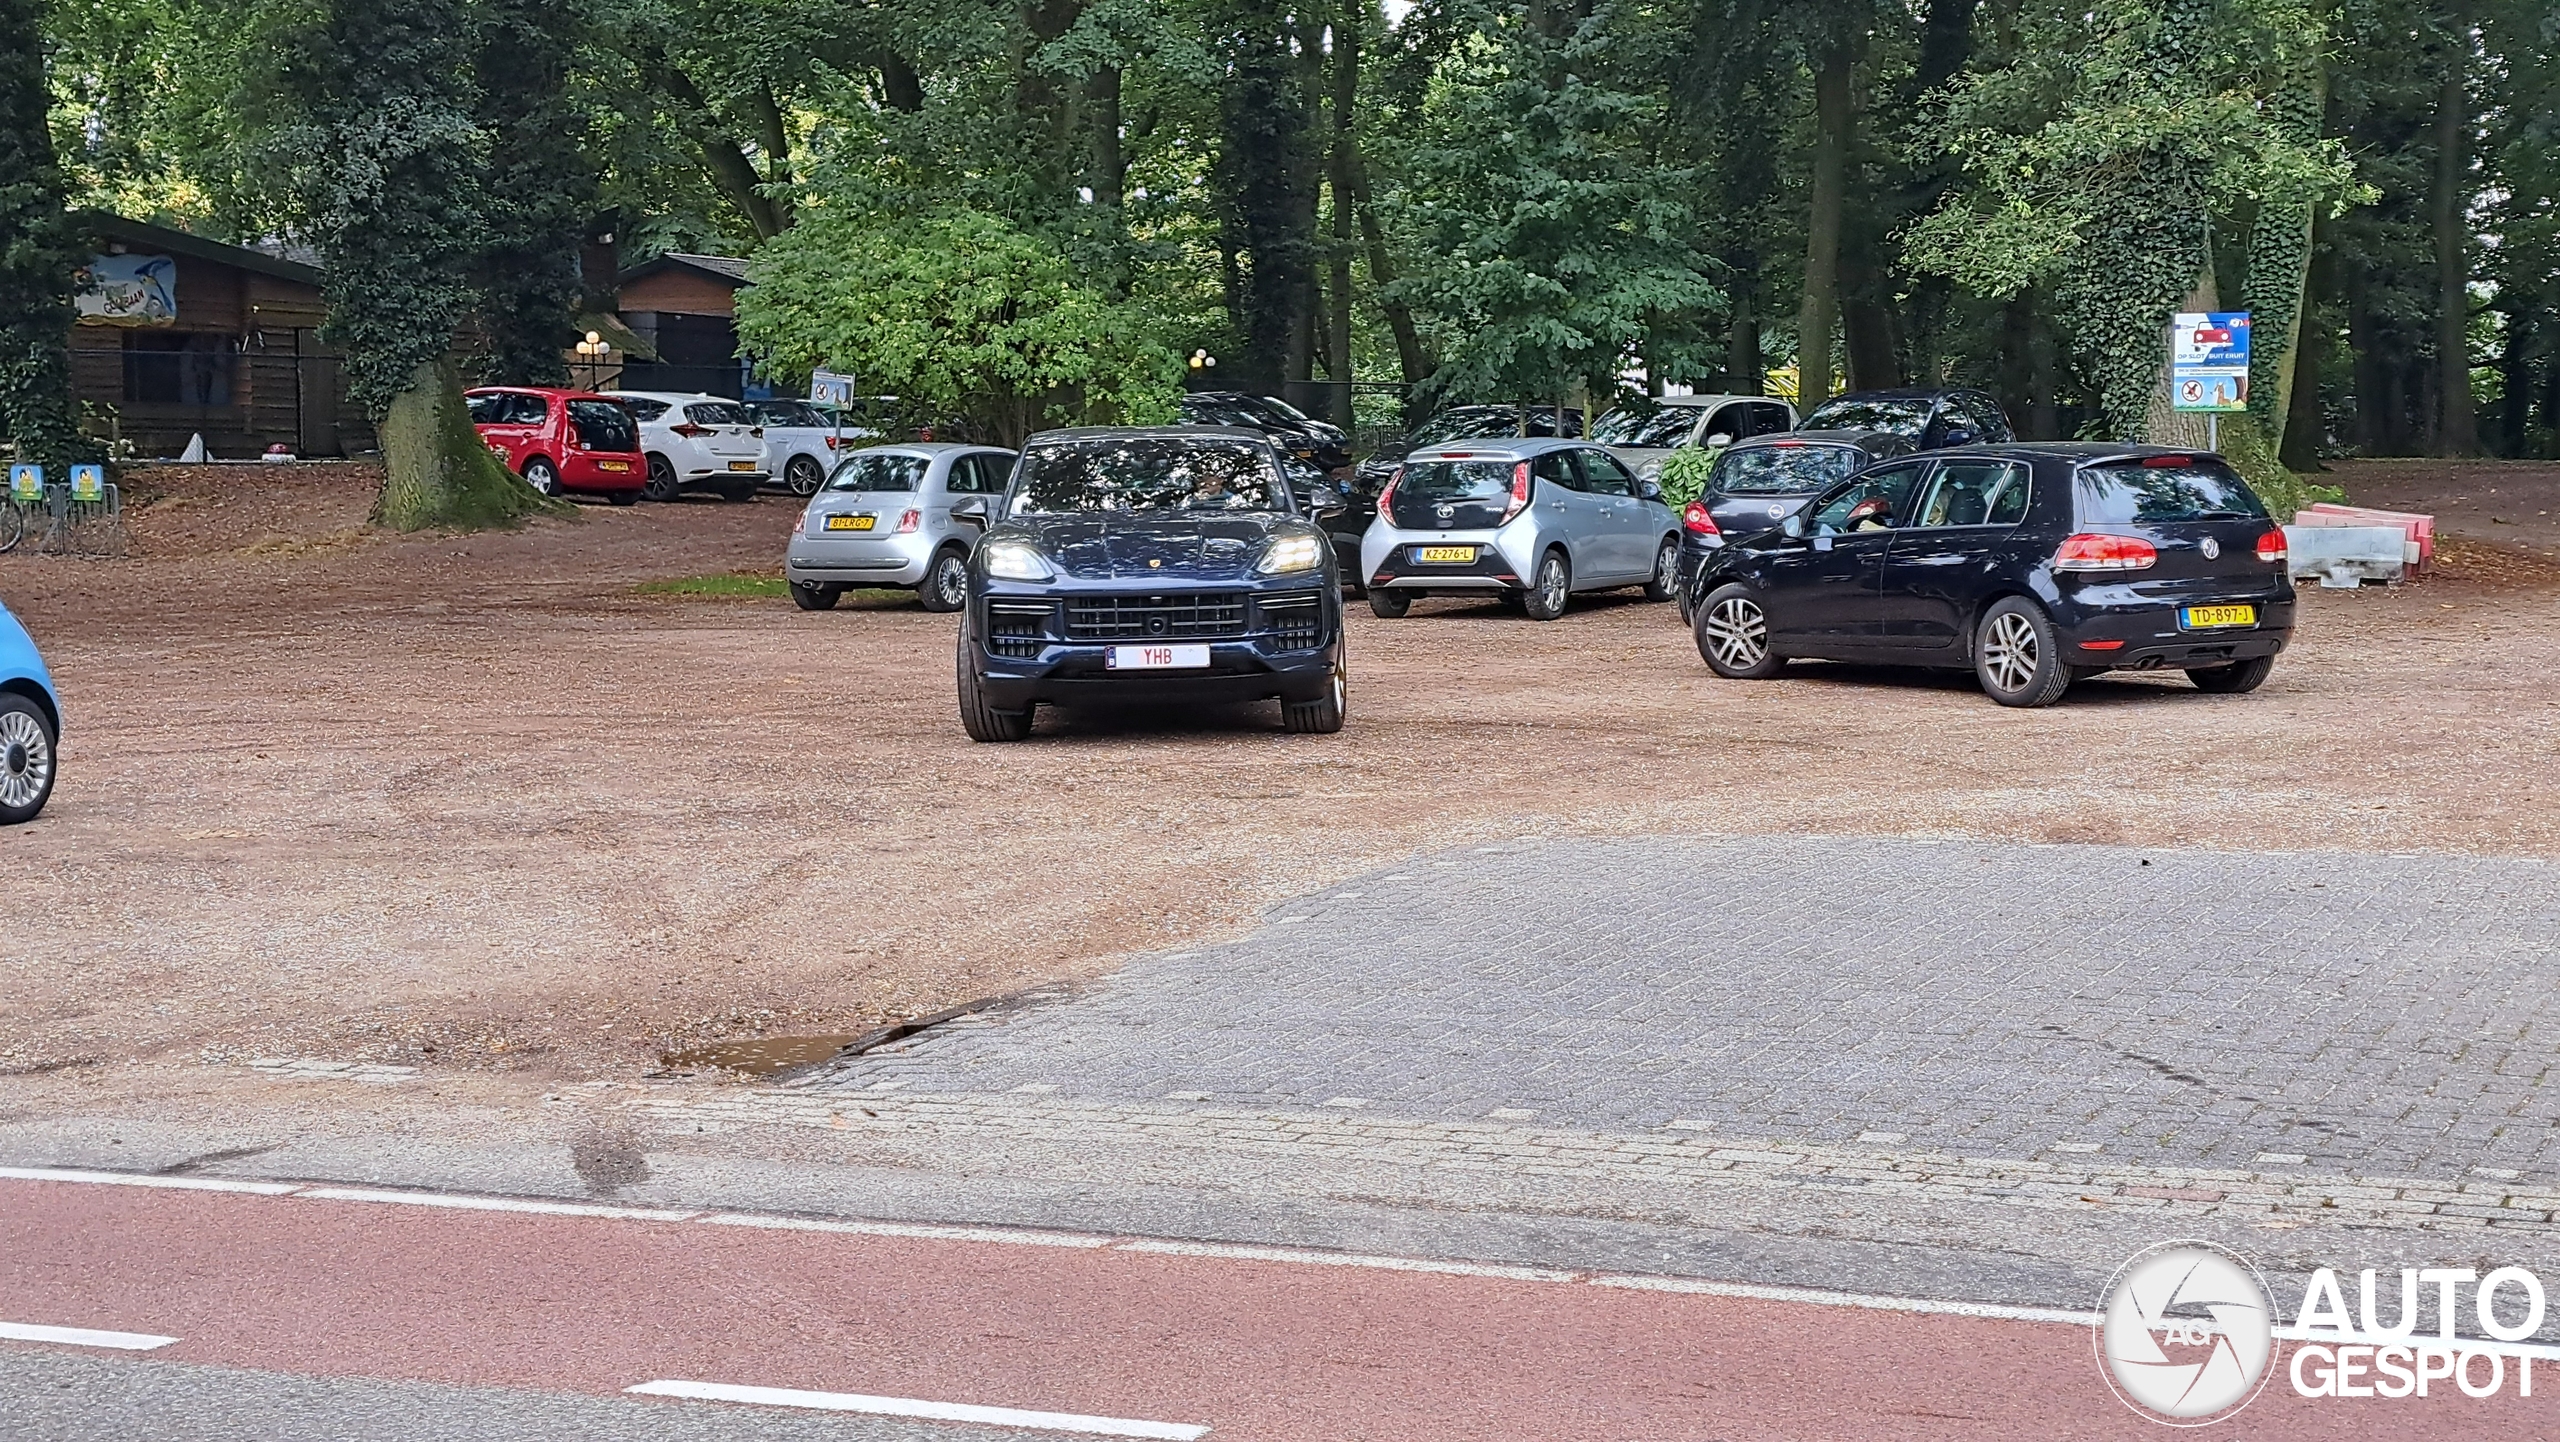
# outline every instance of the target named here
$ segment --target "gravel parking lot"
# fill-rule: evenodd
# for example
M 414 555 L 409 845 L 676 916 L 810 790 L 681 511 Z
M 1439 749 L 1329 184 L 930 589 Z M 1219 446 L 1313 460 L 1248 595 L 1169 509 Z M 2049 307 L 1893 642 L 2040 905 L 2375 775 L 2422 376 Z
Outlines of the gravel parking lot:
M 44 643 L 70 707 L 63 785 L 42 822 L 0 834 L 0 1074 L 284 1055 L 521 1070 L 528 1081 L 645 1071 L 668 1046 L 709 1037 L 849 1031 L 1032 983 L 1090 975 L 1125 950 L 1235 933 L 1273 903 L 1421 850 L 1502 837 L 1829 833 L 2560 856 L 2560 784 L 2551 777 L 2560 567 L 2541 546 L 2455 533 L 2437 576 L 2389 591 L 2310 595 L 2299 643 L 2255 696 L 2210 698 L 2174 677 L 2094 682 L 2048 712 L 2004 712 L 1962 678 L 1801 666 L 1790 680 L 1744 685 L 1710 677 L 1668 607 L 1602 599 L 1544 626 L 1477 604 L 1428 601 L 1397 623 L 1353 609 L 1351 722 L 1338 737 L 1288 737 L 1268 714 L 1046 718 L 1031 745 L 976 747 L 959 731 L 951 691 L 953 619 L 886 602 L 802 615 L 780 598 L 698 599 L 641 593 L 643 582 L 773 568 L 793 510 L 786 500 L 602 509 L 512 535 L 387 538 L 362 529 L 370 479 L 357 467 L 162 472 L 139 479 L 130 560 L 0 557 L 0 593 Z M 2501 494 L 2560 493 L 2560 469 L 2514 467 Z

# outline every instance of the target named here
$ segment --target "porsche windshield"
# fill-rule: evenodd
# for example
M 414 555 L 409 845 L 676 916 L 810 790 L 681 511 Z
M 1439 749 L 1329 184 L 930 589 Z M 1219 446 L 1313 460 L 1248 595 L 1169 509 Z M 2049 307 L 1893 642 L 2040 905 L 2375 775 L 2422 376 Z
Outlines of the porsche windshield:
M 1138 436 L 1083 438 L 1033 446 L 1025 452 L 1013 513 L 1236 511 L 1287 511 L 1286 487 L 1266 449 L 1247 443 L 1205 438 Z

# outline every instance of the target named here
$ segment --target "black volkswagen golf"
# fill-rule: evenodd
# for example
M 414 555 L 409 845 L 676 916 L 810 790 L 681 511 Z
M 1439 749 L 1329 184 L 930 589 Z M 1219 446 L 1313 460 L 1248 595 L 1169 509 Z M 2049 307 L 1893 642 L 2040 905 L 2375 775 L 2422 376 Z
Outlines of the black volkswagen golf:
M 1028 736 L 1037 704 L 1244 703 L 1277 698 L 1289 731 L 1331 733 L 1343 724 L 1346 692 L 1338 572 L 1326 535 L 1303 516 L 1270 440 L 1256 433 L 1194 427 L 1073 429 L 1035 435 L 1024 445 L 996 524 L 975 546 L 957 660 L 958 703 L 965 730 L 978 741 L 1014 741 Z
M 1887 461 L 1825 491 L 1776 531 L 1721 547 L 1706 560 L 1689 591 L 1698 651 L 1719 676 L 1768 678 L 1796 657 L 1975 669 L 1985 690 L 2004 706 L 2050 705 L 2076 680 L 2109 669 L 2183 669 L 2204 691 L 2252 691 L 2268 674 L 2296 621 L 2284 534 L 2252 490 L 2219 456 L 2162 448 L 2072 443 L 1969 448 Z

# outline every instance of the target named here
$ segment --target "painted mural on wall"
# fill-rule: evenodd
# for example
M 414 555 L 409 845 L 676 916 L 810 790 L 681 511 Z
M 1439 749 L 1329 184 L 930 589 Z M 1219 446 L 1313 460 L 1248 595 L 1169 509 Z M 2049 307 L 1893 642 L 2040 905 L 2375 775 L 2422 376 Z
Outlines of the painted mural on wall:
M 96 255 L 79 273 L 75 302 L 78 320 L 83 323 L 135 326 L 171 325 L 177 318 L 175 263 L 168 255 Z

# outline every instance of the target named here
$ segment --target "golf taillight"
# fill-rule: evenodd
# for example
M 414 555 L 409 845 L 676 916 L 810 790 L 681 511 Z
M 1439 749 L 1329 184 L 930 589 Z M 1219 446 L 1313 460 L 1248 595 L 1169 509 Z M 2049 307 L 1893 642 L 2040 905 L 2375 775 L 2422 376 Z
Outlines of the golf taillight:
M 1684 528 L 1692 534 L 1704 536 L 1717 536 L 1721 533 L 1704 501 L 1692 500 L 1683 508 L 1682 519 Z
M 1515 464 L 1512 475 L 1508 504 L 1502 519 L 1505 524 L 1515 517 L 1528 505 L 1531 492 L 1531 466 L 1529 462 L 1523 461 Z
M 2067 537 L 2056 552 L 2052 565 L 2057 571 L 2104 572 L 2141 570 L 2152 566 L 2157 560 L 2157 550 L 2150 542 L 2134 537 L 2095 533 L 2079 533 Z
M 914 533 L 920 527 L 921 511 L 916 509 L 907 509 L 902 514 L 896 530 L 898 534 Z
M 2272 528 L 2260 536 L 2256 544 L 2256 554 L 2261 563 L 2284 563 L 2289 558 L 2289 546 L 2282 528 Z

